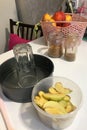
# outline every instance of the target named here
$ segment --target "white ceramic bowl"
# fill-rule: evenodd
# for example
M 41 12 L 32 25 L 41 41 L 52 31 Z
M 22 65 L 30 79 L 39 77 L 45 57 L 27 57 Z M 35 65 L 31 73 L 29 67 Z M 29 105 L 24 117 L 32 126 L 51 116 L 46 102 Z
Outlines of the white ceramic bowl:
M 80 87 L 75 83 L 72 81 L 64 77 L 49 77 L 44 79 L 43 79 L 37 83 L 33 89 L 32 94 L 32 102 L 38 114 L 41 121 L 47 126 L 54 129 L 58 130 L 63 129 L 71 125 L 78 111 L 81 107 L 82 103 L 82 96 L 83 98 L 82 93 Z M 76 107 L 77 108 L 73 111 L 67 114 L 59 115 L 53 115 L 49 114 L 44 111 L 39 107 L 35 104 L 34 99 L 35 96 L 39 94 L 37 93 L 41 90 L 46 92 L 50 86 L 52 86 L 57 82 L 61 82 L 66 88 L 70 88 L 72 91 L 70 95 L 71 99 L 71 101 Z

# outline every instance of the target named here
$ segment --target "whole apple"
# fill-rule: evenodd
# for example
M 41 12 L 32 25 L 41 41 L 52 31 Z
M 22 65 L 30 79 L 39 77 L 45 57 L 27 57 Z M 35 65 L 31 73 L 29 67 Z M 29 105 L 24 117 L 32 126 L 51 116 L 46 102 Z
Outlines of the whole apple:
M 54 13 L 53 18 L 55 21 L 64 21 L 66 18 L 65 13 L 61 11 L 57 11 L 59 12 Z

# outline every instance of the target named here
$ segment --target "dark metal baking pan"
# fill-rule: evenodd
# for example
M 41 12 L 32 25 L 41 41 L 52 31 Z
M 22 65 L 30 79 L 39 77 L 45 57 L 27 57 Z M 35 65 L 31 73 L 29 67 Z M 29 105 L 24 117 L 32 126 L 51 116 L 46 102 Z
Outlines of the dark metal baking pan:
M 8 60 L 1 64 L 0 69 L 0 82 L 2 90 L 5 96 L 12 100 L 16 102 L 27 102 L 31 101 L 31 96 L 32 90 L 34 86 L 32 87 L 22 87 L 24 88 L 19 87 L 18 83 L 16 67 L 17 65 L 15 58 L 12 58 Z M 34 56 L 36 67 L 37 74 L 38 80 L 39 81 L 44 78 L 49 76 L 52 75 L 54 68 L 53 62 L 48 58 L 44 56 L 36 54 L 34 54 Z

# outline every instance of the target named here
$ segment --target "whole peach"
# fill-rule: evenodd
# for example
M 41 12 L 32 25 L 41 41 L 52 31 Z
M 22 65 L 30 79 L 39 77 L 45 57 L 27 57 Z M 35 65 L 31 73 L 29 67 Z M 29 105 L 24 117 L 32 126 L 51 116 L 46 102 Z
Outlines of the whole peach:
M 68 21 L 72 21 L 72 16 L 68 14 L 65 15 L 65 20 Z
M 65 21 L 72 21 L 72 16 L 68 14 L 64 15 L 66 16 Z M 70 25 L 72 23 L 69 22 L 67 22 L 63 24 L 63 27 L 66 27 Z
M 51 15 L 50 15 L 47 13 L 43 15 L 42 20 L 45 21 L 49 21 L 51 19 Z

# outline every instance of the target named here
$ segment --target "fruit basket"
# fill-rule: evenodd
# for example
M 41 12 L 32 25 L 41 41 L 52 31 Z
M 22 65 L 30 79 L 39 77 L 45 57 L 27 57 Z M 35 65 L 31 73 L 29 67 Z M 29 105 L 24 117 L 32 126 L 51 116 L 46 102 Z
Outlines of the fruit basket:
M 47 42 L 48 37 L 51 33 L 56 32 L 54 33 L 59 32 L 61 31 L 64 35 L 65 39 L 69 33 L 70 34 L 72 35 L 75 34 L 78 36 L 79 44 L 80 44 L 82 39 L 85 32 L 85 30 L 87 26 L 87 19 L 83 17 L 79 14 L 73 14 L 75 13 L 71 14 L 68 14 L 72 16 L 72 20 L 68 21 L 63 20 L 65 21 L 51 21 L 53 22 L 49 21 L 40 20 L 42 21 L 40 21 L 43 32 L 44 38 L 45 36 L 46 44 Z

